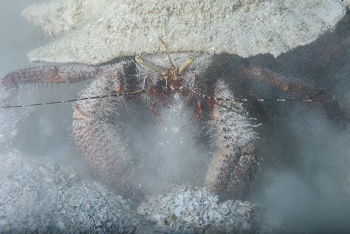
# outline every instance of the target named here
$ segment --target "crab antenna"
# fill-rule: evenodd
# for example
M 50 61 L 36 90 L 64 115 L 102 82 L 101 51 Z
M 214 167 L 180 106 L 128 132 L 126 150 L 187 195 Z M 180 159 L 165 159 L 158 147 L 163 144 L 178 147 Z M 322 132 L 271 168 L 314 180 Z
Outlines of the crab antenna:
M 143 89 L 131 92 L 120 93 L 114 92 L 107 94 L 104 95 L 87 97 L 68 100 L 48 102 L 44 103 L 39 103 L 19 105 L 5 106 L 0 106 L 0 109 L 19 108 L 34 106 L 40 106 L 54 104 L 67 103 L 87 100 L 96 99 L 116 97 L 125 96 L 130 96 L 140 94 L 146 92 L 146 91 L 145 87 Z M 196 95 L 197 95 L 203 98 L 211 100 L 224 101 L 234 101 L 247 102 L 251 101 L 266 102 L 330 102 L 335 100 L 335 98 L 331 99 L 323 99 L 325 100 L 319 99 L 259 99 L 237 98 L 225 98 L 213 97 L 202 94 L 196 91 L 192 88 L 189 88 L 190 91 Z
M 184 70 L 194 61 L 194 57 L 193 55 L 191 56 L 179 67 L 178 74 L 181 75 Z
M 143 87 L 143 89 L 131 92 L 119 93 L 115 92 L 115 91 L 111 93 L 103 95 L 87 97 L 80 98 L 67 100 L 57 101 L 42 103 L 27 104 L 21 105 L 4 106 L 0 106 L 0 109 L 13 108 L 18 108 L 35 106 L 39 106 L 55 104 L 66 103 L 81 101 L 88 100 L 106 98 L 117 97 L 126 96 L 130 96 L 140 94 L 146 92 L 146 91 Z
M 148 67 L 158 72 L 162 75 L 163 75 L 163 76 L 167 74 L 167 70 L 166 69 L 162 69 L 158 67 L 145 59 L 144 59 L 139 56 L 135 56 L 135 61 L 138 63 Z
M 232 101 L 247 102 L 251 101 L 264 102 L 330 102 L 334 100 L 335 99 L 323 99 L 325 100 L 319 99 L 263 99 L 245 98 L 227 98 L 213 97 L 202 94 L 196 91 L 192 88 L 189 88 L 190 91 L 195 94 L 203 98 L 211 100 L 224 101 Z
M 173 70 L 174 70 L 176 69 L 175 65 L 174 65 L 172 60 L 170 56 L 170 54 L 168 50 L 168 48 L 165 42 L 160 38 L 159 39 L 164 45 L 165 46 L 169 61 Z

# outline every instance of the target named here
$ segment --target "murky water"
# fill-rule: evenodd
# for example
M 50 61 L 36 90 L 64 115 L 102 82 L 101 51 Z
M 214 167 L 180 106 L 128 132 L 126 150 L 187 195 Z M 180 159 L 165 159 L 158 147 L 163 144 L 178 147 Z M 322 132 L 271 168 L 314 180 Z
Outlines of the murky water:
M 251 190 L 246 199 L 261 206 L 263 211 L 262 226 L 264 231 L 277 230 L 294 232 L 303 231 L 314 233 L 344 231 L 349 228 L 347 218 L 350 214 L 349 149 L 349 130 L 338 126 L 329 119 L 322 108 L 298 102 L 288 103 L 271 102 L 263 106 L 267 113 L 260 120 L 264 124 L 258 129 L 261 139 L 259 146 L 260 169 L 255 180 L 251 185 Z M 19 150 L 23 156 L 34 157 L 39 160 L 50 158 L 64 165 L 73 164 L 79 171 L 80 158 L 73 144 L 70 130 L 72 109 L 69 104 L 17 109 L 0 109 L 0 154 L 7 154 L 15 149 Z M 276 59 L 268 55 L 255 56 L 244 62 L 252 66 L 267 67 L 272 70 L 304 81 L 321 88 L 331 94 L 338 100 L 342 110 L 349 111 L 350 93 L 350 56 L 348 39 L 341 41 L 349 32 L 348 15 L 337 27 L 334 34 L 327 33 L 314 43 L 282 55 Z M 19 1 L 15 4 L 2 0 L 0 12 L 0 78 L 10 71 L 33 65 L 27 62 L 26 52 L 50 41 L 20 17 L 20 11 L 35 1 Z M 136 139 L 141 142 L 151 130 L 153 134 L 146 137 L 152 138 L 159 148 L 149 147 L 148 139 L 139 145 L 138 153 L 145 149 L 157 160 L 165 159 L 161 156 L 168 150 L 160 150 L 169 142 L 180 141 L 192 134 L 189 128 L 180 133 L 185 135 L 171 139 L 163 139 L 167 134 L 161 131 L 177 132 L 178 122 L 168 121 L 175 126 L 160 126 L 155 124 L 146 106 L 140 109 L 141 116 L 136 116 L 136 122 L 147 122 L 146 126 L 138 132 L 138 127 L 132 129 L 130 138 Z M 85 84 L 74 84 L 67 87 L 63 85 L 46 89 L 38 87 L 25 89 L 13 99 L 12 103 L 27 103 L 69 99 L 76 97 Z M 205 174 L 202 170 L 206 170 L 206 162 L 199 162 L 200 166 L 194 171 L 182 166 L 183 161 L 177 161 L 174 153 L 172 162 L 161 162 L 164 167 L 157 168 L 159 177 L 165 174 L 167 167 L 171 175 L 177 174 L 170 165 L 177 164 L 181 169 L 181 173 Z M 291 97 L 281 91 L 276 91 L 264 84 L 254 83 L 252 90 L 258 98 L 270 98 Z M 209 149 L 204 145 L 191 140 L 184 143 L 180 151 L 175 147 L 173 151 L 182 154 L 185 149 L 189 155 Z M 132 104 L 133 112 L 137 112 L 139 104 Z M 150 188 L 156 190 L 157 186 L 148 180 Z M 0 100 L 4 100 L 7 94 L 4 92 L 0 94 Z M 144 181 L 153 174 L 143 174 Z M 195 183 L 200 183 L 200 178 L 196 178 Z M 174 178 L 169 176 L 163 182 Z M 142 163 L 153 164 L 146 160 Z M 196 162 L 191 158 L 192 163 Z

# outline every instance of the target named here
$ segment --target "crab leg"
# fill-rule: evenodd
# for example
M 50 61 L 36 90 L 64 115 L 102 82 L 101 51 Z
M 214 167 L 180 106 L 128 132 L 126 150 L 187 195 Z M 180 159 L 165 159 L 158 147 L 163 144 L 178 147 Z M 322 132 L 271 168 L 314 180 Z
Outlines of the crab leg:
M 257 80 L 268 84 L 281 90 L 290 92 L 291 94 L 300 99 L 306 98 L 308 99 L 312 98 L 313 99 L 317 98 L 319 100 L 324 101 L 333 99 L 333 97 L 322 90 L 318 89 L 306 84 L 300 80 L 287 78 L 280 74 L 275 73 L 267 69 L 257 68 L 253 68 L 249 69 L 244 67 L 243 72 L 249 76 L 247 77 L 252 77 Z
M 321 105 L 330 119 L 334 122 L 341 127 L 346 127 L 346 125 L 350 123 L 350 116 L 340 108 L 339 104 L 336 101 L 333 96 L 329 94 L 325 91 L 307 84 L 301 80 L 284 77 L 283 75 L 275 73 L 267 69 L 255 68 L 247 69 L 249 68 L 243 68 L 243 72 L 250 77 L 268 84 L 272 86 L 288 92 L 302 101 L 315 103 L 315 101 Z
M 22 86 L 31 84 L 64 83 L 75 83 L 89 79 L 93 78 L 100 68 L 96 66 L 78 65 L 59 66 L 51 65 L 45 66 L 39 66 L 21 69 L 10 73 L 5 76 L 1 82 L 4 87 L 8 89 L 13 88 L 18 88 Z
M 113 186 L 117 191 L 123 195 L 133 199 L 135 201 L 142 199 L 142 194 L 135 184 L 134 178 L 135 168 L 134 160 L 126 144 L 121 135 L 117 117 L 122 97 L 117 97 L 108 99 L 97 99 L 78 102 L 74 105 L 73 121 L 72 130 L 75 143 L 88 166 L 99 179 L 108 184 Z M 136 69 L 133 62 L 123 62 L 114 65 L 108 72 L 101 73 L 92 83 L 89 87 L 84 90 L 81 97 L 93 95 L 97 95 L 111 92 L 122 85 L 123 80 L 127 80 L 130 68 Z
M 256 155 L 256 144 L 258 137 L 250 120 L 246 115 L 246 112 L 240 103 L 236 102 L 221 100 L 215 105 L 213 111 L 213 116 L 211 123 L 215 132 L 213 136 L 216 140 L 217 149 L 210 164 L 205 183 L 210 190 L 219 195 L 221 199 L 240 199 L 246 194 L 249 188 L 246 188 L 254 178 L 257 167 Z M 215 98 L 219 98 L 226 99 L 233 98 L 232 93 L 228 90 L 223 82 L 219 81 L 215 91 Z

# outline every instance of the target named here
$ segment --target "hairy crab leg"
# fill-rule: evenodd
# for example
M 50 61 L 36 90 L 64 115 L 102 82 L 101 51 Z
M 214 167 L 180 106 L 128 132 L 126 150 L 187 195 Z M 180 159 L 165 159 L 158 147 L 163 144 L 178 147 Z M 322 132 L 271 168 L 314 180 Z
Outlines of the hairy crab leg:
M 306 84 L 300 80 L 287 78 L 280 74 L 275 73 L 267 69 L 257 68 L 244 68 L 243 71 L 247 75 L 249 79 L 251 77 L 257 80 L 268 84 L 281 90 L 290 92 L 291 94 L 300 99 L 302 99 L 306 97 L 314 100 L 319 99 L 320 101 L 324 101 L 333 99 L 333 97 L 322 90 L 311 86 Z
M 322 106 L 329 118 L 342 128 L 346 127 L 346 125 L 350 123 L 350 118 L 349 114 L 343 111 L 333 96 L 329 94 L 325 91 L 321 89 L 312 86 L 300 80 L 286 77 L 280 74 L 271 71 L 266 69 L 258 68 L 243 68 L 243 72 L 249 77 L 247 78 L 253 78 L 257 80 L 268 84 L 272 86 L 288 92 L 299 99 L 306 102 L 318 103 Z
M 95 77 L 99 70 L 99 66 L 75 65 L 67 65 L 63 66 L 53 65 L 47 65 L 45 66 L 39 66 L 21 69 L 10 73 L 5 76 L 1 82 L 3 86 L 7 89 L 15 88 L 16 89 L 22 86 L 33 84 L 40 84 L 57 83 L 55 84 L 64 83 L 75 83 L 83 81 Z
M 247 187 L 254 178 L 258 164 L 256 158 L 256 143 L 258 139 L 257 133 L 254 130 L 254 126 L 246 115 L 246 112 L 241 103 L 232 101 L 233 97 L 232 93 L 228 90 L 223 82 L 219 81 L 215 90 L 215 98 L 217 101 L 213 109 L 213 116 L 211 123 L 214 131 L 213 136 L 216 141 L 217 149 L 211 162 L 206 177 L 205 184 L 210 190 L 219 195 L 221 199 L 242 199 L 249 189 Z
M 136 77 L 136 69 L 135 62 L 120 62 L 122 63 L 97 66 L 74 65 L 64 66 L 41 66 L 24 69 L 10 73 L 3 79 L 2 83 L 6 89 L 11 89 L 15 91 L 22 86 L 29 85 L 53 83 L 74 83 L 94 78 L 91 84 L 83 91 L 81 96 L 73 106 L 74 110 L 72 127 L 75 143 L 86 163 L 97 177 L 104 182 L 113 186 L 117 191 L 123 195 L 131 198 L 135 201 L 139 201 L 143 197 L 142 193 L 137 187 L 134 182 L 134 161 L 128 149 L 127 145 L 124 141 L 118 128 L 116 117 L 122 100 L 132 98 L 128 94 L 144 93 L 142 81 L 139 85 L 139 91 L 133 92 L 127 92 L 129 87 L 134 88 L 140 81 L 131 78 Z
M 130 198 L 135 201 L 140 201 L 143 197 L 142 192 L 138 188 L 134 179 L 135 169 L 135 165 L 134 160 L 120 132 L 120 126 L 117 117 L 123 97 L 117 97 L 109 99 L 96 99 L 84 101 L 79 101 L 74 105 L 73 122 L 72 126 L 75 143 L 88 166 L 99 179 L 115 188 L 122 195 Z M 100 95 L 111 92 L 118 87 L 125 86 L 122 82 L 127 81 L 130 74 L 130 69 L 135 70 L 135 62 L 122 62 L 112 66 L 108 72 L 101 73 L 97 78 L 93 80 L 92 84 L 82 92 L 82 97 L 96 95 Z
M 8 73 L 1 81 L 1 88 L 8 93 L 8 97 L 1 101 L 5 103 L 10 103 L 13 98 L 17 95 L 18 88 L 24 87 L 29 85 L 33 86 L 37 85 L 46 86 L 49 84 L 71 83 L 75 83 L 89 79 L 93 78 L 97 73 L 99 71 L 99 67 L 94 66 L 80 65 L 67 65 L 63 66 L 55 65 L 48 65 L 44 66 L 39 66 L 21 69 L 13 72 Z M 17 105 L 14 107 L 21 107 L 27 105 Z M 4 106 L 0 108 L 6 108 L 9 106 Z

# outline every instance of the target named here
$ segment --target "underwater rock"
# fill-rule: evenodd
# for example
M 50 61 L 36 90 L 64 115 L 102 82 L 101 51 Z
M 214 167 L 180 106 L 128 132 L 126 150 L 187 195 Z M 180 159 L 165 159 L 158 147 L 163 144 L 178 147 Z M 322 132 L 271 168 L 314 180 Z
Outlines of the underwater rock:
M 116 57 L 144 53 L 153 53 L 163 51 L 163 47 L 158 42 L 159 37 L 171 45 L 172 51 L 198 51 L 214 53 L 226 52 L 236 54 L 242 57 L 248 57 L 259 54 L 271 53 L 275 57 L 296 47 L 308 44 L 315 40 L 325 31 L 332 30 L 337 23 L 345 14 L 345 3 L 337 0 L 289 1 L 243 1 L 239 0 L 209 1 L 198 0 L 194 1 L 179 0 L 175 1 L 164 1 L 154 0 L 150 1 L 92 0 L 87 1 L 77 0 L 62 0 L 35 5 L 23 11 L 23 16 L 48 34 L 63 35 L 46 46 L 37 49 L 29 53 L 30 61 L 39 61 L 64 63 L 75 62 L 87 64 L 98 64 L 110 61 Z

